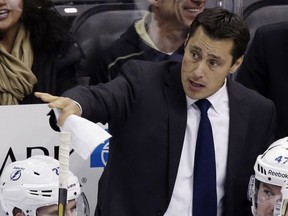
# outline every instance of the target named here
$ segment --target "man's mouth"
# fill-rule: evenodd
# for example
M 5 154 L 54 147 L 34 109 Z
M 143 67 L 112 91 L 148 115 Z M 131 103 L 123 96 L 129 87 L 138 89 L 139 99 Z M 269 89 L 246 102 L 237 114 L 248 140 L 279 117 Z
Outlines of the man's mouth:
M 200 88 L 205 86 L 202 84 L 191 81 L 190 82 L 191 86 L 196 88 Z
M 190 13 L 198 13 L 200 10 L 200 8 L 190 7 L 185 7 L 184 10 Z

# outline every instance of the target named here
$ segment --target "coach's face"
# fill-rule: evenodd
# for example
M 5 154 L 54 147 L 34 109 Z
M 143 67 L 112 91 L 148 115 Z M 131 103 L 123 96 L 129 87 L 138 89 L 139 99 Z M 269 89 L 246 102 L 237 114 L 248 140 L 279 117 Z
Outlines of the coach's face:
M 183 59 L 181 72 L 182 84 L 185 92 L 188 97 L 198 100 L 199 99 L 206 98 L 218 91 L 223 85 L 228 74 L 230 73 L 234 73 L 242 63 L 242 58 L 240 58 L 232 65 L 233 56 L 232 58 L 233 39 L 222 39 L 224 40 L 211 39 L 203 30 L 201 26 L 200 26 L 189 40 L 185 48 L 185 53 Z

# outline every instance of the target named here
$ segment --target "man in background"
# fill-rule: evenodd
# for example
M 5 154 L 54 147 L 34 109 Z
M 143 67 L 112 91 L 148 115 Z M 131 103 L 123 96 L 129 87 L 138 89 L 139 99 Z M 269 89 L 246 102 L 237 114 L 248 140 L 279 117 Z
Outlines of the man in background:
M 142 19 L 136 21 L 115 41 L 109 46 L 103 56 L 103 60 L 96 63 L 100 64 L 95 66 L 94 77 L 90 83 L 94 84 L 98 83 L 99 78 L 95 77 L 106 77 L 105 80 L 110 80 L 116 77 L 120 71 L 122 65 L 129 60 L 134 59 L 152 61 L 158 62 L 166 60 L 173 60 L 181 62 L 184 52 L 184 47 L 183 45 L 186 38 L 189 27 L 197 15 L 203 11 L 206 0 L 144 0 L 149 2 L 149 10 Z
M 287 83 L 288 81 L 288 74 L 287 70 L 288 66 L 288 22 L 282 22 L 280 23 L 270 24 L 258 28 L 251 44 L 246 54 L 242 65 L 236 75 L 236 80 L 249 88 L 254 90 L 273 101 L 276 107 L 277 115 L 277 123 L 276 138 L 279 139 L 288 136 L 288 101 L 287 97 L 288 87 Z

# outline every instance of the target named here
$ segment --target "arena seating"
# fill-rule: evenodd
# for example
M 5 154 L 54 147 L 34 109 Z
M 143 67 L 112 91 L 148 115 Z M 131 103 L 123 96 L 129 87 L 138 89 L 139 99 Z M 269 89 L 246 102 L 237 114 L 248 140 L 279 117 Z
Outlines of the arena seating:
M 255 2 L 247 7 L 243 12 L 243 18 L 248 27 L 249 28 L 251 37 L 250 42 L 252 41 L 255 32 L 258 27 L 268 24 L 276 23 L 277 22 L 288 21 L 288 1 L 286 0 L 262 0 Z
M 109 3 L 103 4 L 96 5 L 83 12 L 81 15 L 77 16 L 73 23 L 72 27 L 72 31 L 75 35 L 86 56 L 86 58 L 83 64 L 83 70 L 87 75 L 92 74 L 96 76 L 94 79 L 97 80 L 97 71 L 95 71 L 95 65 L 101 60 L 101 56 L 103 52 L 109 45 L 112 42 L 119 37 L 121 33 L 125 31 L 136 19 L 140 19 L 145 14 L 146 10 L 142 4 L 128 3 Z M 85 83 L 90 83 L 91 82 L 86 80 Z

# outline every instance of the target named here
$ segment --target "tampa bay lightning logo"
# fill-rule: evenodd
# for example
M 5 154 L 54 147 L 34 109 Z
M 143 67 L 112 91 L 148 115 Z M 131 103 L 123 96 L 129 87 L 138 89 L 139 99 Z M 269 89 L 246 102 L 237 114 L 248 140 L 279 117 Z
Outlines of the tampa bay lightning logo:
M 59 167 L 56 167 L 52 169 L 52 173 L 53 171 L 58 177 L 59 175 Z
M 10 179 L 13 181 L 17 181 L 21 176 L 21 170 L 19 169 L 14 171 L 13 171 L 10 176 Z

